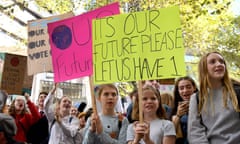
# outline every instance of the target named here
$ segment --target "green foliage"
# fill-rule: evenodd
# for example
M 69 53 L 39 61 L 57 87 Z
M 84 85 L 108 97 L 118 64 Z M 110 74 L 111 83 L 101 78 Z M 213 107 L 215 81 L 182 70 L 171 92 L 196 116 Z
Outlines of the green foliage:
M 72 1 L 70 0 L 36 0 L 36 3 L 41 7 L 46 9 L 51 13 L 60 13 L 60 14 L 69 12 L 73 10 L 74 5 Z
M 232 71 L 234 72 L 233 76 L 240 76 L 240 66 L 239 62 L 240 50 L 240 36 L 239 38 L 240 30 L 240 17 L 235 18 L 230 10 L 230 5 L 233 0 L 186 0 L 160 0 L 156 1 L 150 0 L 118 0 L 121 5 L 121 11 L 127 13 L 146 10 L 151 9 L 155 9 L 173 6 L 174 5 L 178 5 L 180 8 L 180 12 L 182 27 L 184 41 L 184 45 L 186 50 L 186 54 L 193 55 L 199 57 L 208 52 L 213 51 L 220 51 L 226 58 Z M 87 0 L 83 1 L 73 0 L 35 0 L 41 7 L 45 8 L 49 11 L 55 13 L 63 13 L 71 11 L 75 8 L 82 3 L 86 12 L 113 2 L 117 0 Z
M 135 83 L 134 82 L 130 83 L 132 82 L 120 82 L 122 83 L 117 83 L 118 91 L 119 91 L 119 95 L 122 97 L 128 96 L 130 92 L 131 93 L 134 89 L 135 87 Z

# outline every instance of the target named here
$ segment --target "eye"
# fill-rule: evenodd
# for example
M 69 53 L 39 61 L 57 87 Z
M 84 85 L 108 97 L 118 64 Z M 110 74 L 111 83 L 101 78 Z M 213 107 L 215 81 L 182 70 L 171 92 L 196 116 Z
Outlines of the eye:
M 107 92 L 106 92 L 102 95 L 107 96 L 110 94 Z
M 112 93 L 112 96 L 115 97 L 118 95 L 116 93 Z
M 210 61 L 207 63 L 212 64 L 216 63 L 216 60 L 214 59 L 210 59 L 212 60 L 208 60 Z
M 220 58 L 219 63 L 224 64 L 225 64 L 225 62 L 222 58 L 221 60 Z
M 178 90 L 183 90 L 185 88 L 182 86 L 178 88 L 180 89 Z
M 152 97 L 151 100 L 154 101 L 156 100 L 156 97 Z
M 143 97 L 142 99 L 143 101 L 147 101 L 148 98 L 147 97 Z

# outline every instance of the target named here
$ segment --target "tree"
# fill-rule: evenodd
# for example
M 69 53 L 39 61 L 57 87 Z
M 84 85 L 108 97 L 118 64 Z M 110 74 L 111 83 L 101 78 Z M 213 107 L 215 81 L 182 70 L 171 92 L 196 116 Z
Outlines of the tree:
M 212 51 L 219 51 L 223 54 L 230 65 L 232 70 L 234 71 L 233 76 L 240 76 L 240 63 L 239 65 L 240 47 L 239 38 L 240 28 L 239 24 L 240 22 L 240 17 L 234 17 L 232 11 L 231 13 L 230 7 L 232 0 L 165 0 L 161 0 L 157 1 L 149 0 L 118 0 L 121 5 L 121 11 L 126 13 L 131 12 L 141 11 L 151 9 L 155 9 L 167 7 L 175 5 L 179 5 L 180 11 L 184 43 L 187 55 L 191 55 L 199 57 L 207 52 Z M 88 11 L 107 4 L 117 0 L 95 0 L 97 1 L 89 0 L 82 1 L 72 0 L 36 0 L 37 3 L 42 7 L 53 13 L 63 13 L 72 11 L 80 6 L 78 5 L 83 5 L 86 11 Z

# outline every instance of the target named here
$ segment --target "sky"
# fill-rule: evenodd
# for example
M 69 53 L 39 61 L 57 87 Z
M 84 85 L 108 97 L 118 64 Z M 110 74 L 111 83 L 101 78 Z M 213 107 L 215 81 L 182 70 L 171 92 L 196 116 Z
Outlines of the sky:
M 233 11 L 236 16 L 240 15 L 240 0 L 234 0 L 232 4 L 231 5 Z

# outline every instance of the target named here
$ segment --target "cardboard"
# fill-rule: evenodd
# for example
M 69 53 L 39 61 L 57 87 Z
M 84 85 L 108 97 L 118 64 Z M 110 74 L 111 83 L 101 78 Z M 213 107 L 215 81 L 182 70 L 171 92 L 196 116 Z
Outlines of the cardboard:
M 62 15 L 54 16 L 46 18 L 30 21 L 28 23 L 28 75 L 32 75 L 37 73 L 46 72 L 51 72 L 53 71 L 52 64 L 52 60 L 50 48 L 48 32 L 47 31 L 47 25 L 48 23 L 57 21 L 74 16 L 75 15 L 71 12 Z

